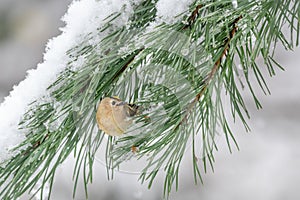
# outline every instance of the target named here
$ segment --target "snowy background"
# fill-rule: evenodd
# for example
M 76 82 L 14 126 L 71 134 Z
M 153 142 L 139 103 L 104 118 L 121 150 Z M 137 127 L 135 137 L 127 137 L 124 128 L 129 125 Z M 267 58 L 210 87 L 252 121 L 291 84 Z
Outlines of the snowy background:
M 275 200 L 284 199 L 295 200 L 300 199 L 299 187 L 300 183 L 300 96 L 300 76 L 300 47 L 293 52 L 286 52 L 282 49 L 277 50 L 277 60 L 286 68 L 285 72 L 278 71 L 275 77 L 266 79 L 273 95 L 265 96 L 257 89 L 263 108 L 257 112 L 250 96 L 246 93 L 246 101 L 251 114 L 249 124 L 252 129 L 251 133 L 245 133 L 244 129 L 238 124 L 233 128 L 241 150 L 230 154 L 223 138 L 219 138 L 219 150 L 216 154 L 215 173 L 209 171 L 204 177 L 204 185 L 194 186 L 191 166 L 188 159 L 183 165 L 179 182 L 180 186 L 179 191 L 172 194 L 170 199 L 200 199 L 211 200 L 228 199 L 232 200 L 239 199 Z M 66 11 L 70 0 L 46 0 L 42 1 L 34 0 L 19 1 L 15 0 L 0 0 L 0 103 L 14 85 L 25 78 L 26 70 L 36 67 L 37 63 L 41 62 L 47 40 L 59 34 L 58 27 L 64 26 L 60 19 Z M 94 184 L 90 186 L 90 199 L 110 200 L 117 199 L 161 199 L 162 186 L 161 179 L 154 184 L 153 189 L 149 191 L 145 185 L 141 186 L 137 181 L 137 175 L 122 173 L 116 173 L 115 180 L 107 181 L 105 167 L 98 162 L 95 166 Z M 57 172 L 57 177 L 52 199 L 71 199 L 73 183 L 71 182 L 72 162 L 70 158 Z M 79 188 L 77 198 L 78 200 L 85 199 Z

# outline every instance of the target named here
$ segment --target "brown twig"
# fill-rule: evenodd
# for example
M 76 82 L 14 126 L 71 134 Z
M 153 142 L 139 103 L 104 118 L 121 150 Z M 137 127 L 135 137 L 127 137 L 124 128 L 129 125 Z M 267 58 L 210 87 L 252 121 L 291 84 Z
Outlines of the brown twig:
M 49 133 L 48 135 L 47 133 L 43 139 L 36 142 L 26 150 L 26 151 L 22 154 L 26 156 L 30 151 L 35 149 L 39 147 L 44 141 L 45 143 L 45 140 L 49 137 Z
M 176 129 L 185 122 L 186 122 L 191 112 L 195 105 L 200 99 L 204 93 L 206 91 L 209 84 L 213 78 L 220 67 L 223 58 L 226 57 L 228 50 L 229 52 L 230 42 L 234 36 L 237 31 L 237 22 L 243 17 L 241 16 L 240 16 L 234 20 L 232 24 L 233 27 L 229 34 L 229 35 L 224 42 L 224 49 L 221 55 L 215 63 L 213 67 L 207 77 L 205 78 L 203 87 L 193 100 L 193 101 L 189 103 L 185 112 L 185 114 L 183 118 L 180 122 L 175 128 Z
M 201 4 L 197 6 L 196 7 L 194 11 L 193 11 L 187 20 L 187 24 L 181 29 L 184 30 L 192 26 L 192 25 L 195 21 L 199 14 L 199 10 L 204 6 Z

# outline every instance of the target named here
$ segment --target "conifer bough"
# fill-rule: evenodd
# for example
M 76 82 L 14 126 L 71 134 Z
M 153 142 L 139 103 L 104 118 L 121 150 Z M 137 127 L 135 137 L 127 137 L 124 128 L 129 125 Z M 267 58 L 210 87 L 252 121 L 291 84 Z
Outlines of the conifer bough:
M 1 199 L 16 199 L 26 192 L 50 199 L 51 190 L 57 167 L 69 156 L 73 153 L 76 161 L 74 168 L 74 197 L 80 172 L 82 172 L 86 194 L 88 197 L 87 186 L 93 180 L 92 169 L 98 149 L 104 146 L 106 150 L 106 163 L 109 178 L 115 169 L 119 168 L 125 160 L 145 159 L 145 165 L 139 174 L 141 182 L 147 181 L 150 188 L 158 173 L 165 174 L 164 193 L 167 198 L 174 184 L 178 188 L 180 164 L 184 155 L 192 155 L 195 184 L 202 180 L 201 167 L 205 172 L 209 164 L 213 169 L 214 156 L 213 151 L 218 149 L 215 140 L 218 133 L 224 134 L 230 151 L 232 142 L 238 147 L 230 128 L 226 117 L 224 100 L 228 97 L 233 120 L 240 119 L 249 131 L 246 119 L 249 115 L 240 92 L 241 88 L 250 90 L 257 107 L 262 108 L 252 88 L 255 79 L 265 93 L 269 92 L 261 67 L 265 67 L 271 76 L 275 75 L 275 67 L 283 68 L 273 59 L 276 45 L 279 41 L 288 51 L 299 44 L 299 27 L 300 5 L 299 1 L 286 0 L 282 1 L 265 0 L 257 1 L 222 1 L 206 0 L 181 3 L 188 8 L 176 16 L 170 11 L 162 9 L 164 4 L 173 2 L 165 0 L 135 0 L 126 2 L 119 12 L 112 12 L 88 33 L 82 34 L 80 41 L 66 52 L 67 58 L 64 68 L 54 82 L 47 88 L 48 98 L 37 99 L 28 106 L 27 111 L 20 122 L 19 129 L 26 134 L 26 139 L 11 151 L 11 157 L 2 161 L 0 171 Z M 134 124 L 120 137 L 105 136 L 96 126 L 96 111 L 99 101 L 106 97 L 115 95 L 127 102 L 135 104 L 144 108 L 142 113 L 134 117 Z M 123 21 L 125 9 L 132 8 L 128 15 L 128 20 Z M 259 66 L 256 60 L 259 56 L 264 59 L 264 66 Z M 105 3 L 95 1 L 95 5 Z M 290 30 L 286 35 L 283 30 Z

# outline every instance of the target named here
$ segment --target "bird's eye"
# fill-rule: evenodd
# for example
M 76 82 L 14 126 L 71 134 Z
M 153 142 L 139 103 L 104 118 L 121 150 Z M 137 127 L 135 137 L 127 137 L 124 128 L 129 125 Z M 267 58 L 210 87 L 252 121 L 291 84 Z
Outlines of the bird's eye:
M 114 105 L 117 103 L 114 101 L 112 101 L 111 104 Z

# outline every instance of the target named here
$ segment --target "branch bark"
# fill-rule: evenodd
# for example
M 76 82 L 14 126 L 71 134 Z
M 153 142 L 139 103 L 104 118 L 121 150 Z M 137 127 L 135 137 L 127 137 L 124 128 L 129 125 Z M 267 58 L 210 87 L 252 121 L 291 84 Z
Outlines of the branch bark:
M 224 57 L 226 57 L 227 52 L 228 52 L 230 47 L 230 43 L 237 31 L 237 25 L 238 21 L 243 17 L 241 16 L 240 16 L 234 20 L 232 24 L 233 28 L 231 30 L 229 34 L 229 36 L 224 42 L 224 46 L 223 44 L 224 49 L 221 55 L 216 62 L 215 62 L 213 67 L 208 75 L 205 79 L 204 82 L 204 86 L 201 90 L 196 96 L 193 100 L 193 101 L 188 104 L 190 105 L 188 105 L 183 118 L 180 122 L 175 128 L 174 130 L 178 129 L 183 123 L 187 121 L 188 117 L 189 117 L 191 112 L 195 106 L 198 101 L 200 101 L 201 98 L 207 89 L 211 81 L 215 76 L 221 65 L 221 63 Z
M 193 11 L 192 13 L 187 20 L 187 24 L 181 29 L 184 30 L 191 27 L 193 23 L 194 23 L 196 19 L 199 15 L 199 10 L 204 6 L 201 4 L 197 6 L 196 7 Z

